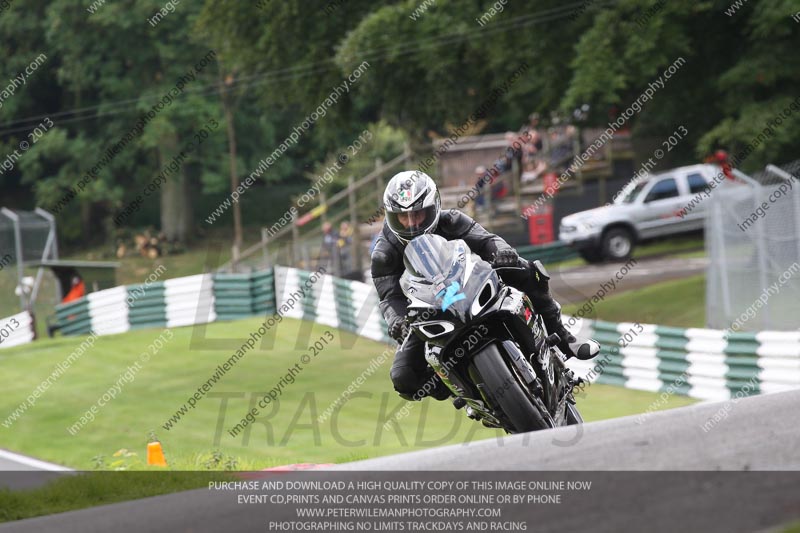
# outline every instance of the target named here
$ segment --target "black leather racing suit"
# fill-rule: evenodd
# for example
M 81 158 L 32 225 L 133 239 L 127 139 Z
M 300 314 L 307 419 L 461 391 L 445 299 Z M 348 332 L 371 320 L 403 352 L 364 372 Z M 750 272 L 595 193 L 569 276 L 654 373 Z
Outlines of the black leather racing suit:
M 401 289 L 399 281 L 404 271 L 403 251 L 404 247 L 385 222 L 371 256 L 371 275 L 380 299 L 380 308 L 390 329 L 394 322 L 404 320 L 407 313 L 408 301 Z M 500 237 L 489 232 L 468 216 L 457 210 L 442 210 L 437 227 L 432 232 L 449 240 L 463 239 L 472 251 L 485 260 L 491 262 L 495 253 L 502 249 L 513 248 Z M 423 341 L 413 334 L 407 336 L 396 352 L 390 374 L 395 390 L 406 397 L 415 395 L 430 374 L 422 351 L 424 347 Z M 534 266 L 532 262 L 528 276 L 504 276 L 503 281 L 527 294 L 535 308 L 540 312 L 549 332 L 561 331 L 560 307 L 550 295 L 548 278 L 542 268 L 537 280 L 533 270 Z

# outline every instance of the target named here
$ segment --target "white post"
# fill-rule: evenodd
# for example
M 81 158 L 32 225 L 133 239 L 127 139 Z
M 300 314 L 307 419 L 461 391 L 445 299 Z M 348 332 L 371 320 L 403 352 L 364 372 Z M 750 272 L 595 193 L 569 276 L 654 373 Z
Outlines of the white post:
M 14 226 L 15 244 L 15 252 L 17 257 L 18 285 L 20 292 L 20 300 L 21 310 L 26 310 L 28 309 L 22 284 L 23 274 L 23 256 L 21 231 L 19 225 L 19 218 L 17 214 L 10 210 L 4 207 L 1 207 L 0 212 L 11 220 Z
M 768 286 L 767 273 L 768 268 L 767 259 L 765 224 L 764 217 L 760 217 L 756 224 L 757 235 L 756 240 L 756 244 L 758 256 L 759 282 L 760 291 L 764 291 Z M 763 329 L 768 329 L 770 321 L 769 306 L 765 305 L 761 317 L 761 324 Z M 762 203 L 763 191 L 762 187 L 755 188 L 754 201 L 754 209 Z
M 714 219 L 711 229 L 715 244 L 718 249 L 719 264 L 717 264 L 715 271 L 719 273 L 719 285 L 721 292 L 724 314 L 726 318 L 730 316 L 731 311 L 730 290 L 724 236 L 723 232 L 725 227 L 721 209 L 721 203 L 718 198 L 712 196 L 711 200 Z M 712 255 L 709 265 L 709 270 L 714 269 L 714 260 Z

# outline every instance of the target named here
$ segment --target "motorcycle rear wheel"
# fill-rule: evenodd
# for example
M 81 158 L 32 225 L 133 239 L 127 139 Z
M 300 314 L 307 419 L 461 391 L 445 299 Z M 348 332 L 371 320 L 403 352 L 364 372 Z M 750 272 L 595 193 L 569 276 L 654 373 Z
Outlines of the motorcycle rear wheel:
M 494 406 L 499 407 L 513 425 L 513 433 L 519 433 L 546 429 L 550 427 L 530 397 L 524 391 L 516 376 L 508 367 L 496 345 L 492 343 L 484 347 L 473 359 L 473 364 L 484 383 L 490 400 Z

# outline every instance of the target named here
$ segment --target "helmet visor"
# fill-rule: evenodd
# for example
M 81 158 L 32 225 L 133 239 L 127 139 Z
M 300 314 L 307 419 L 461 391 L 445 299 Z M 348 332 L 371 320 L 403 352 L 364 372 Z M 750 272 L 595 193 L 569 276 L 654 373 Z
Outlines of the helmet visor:
M 386 212 L 386 219 L 389 226 L 397 235 L 405 239 L 410 240 L 430 230 L 435 222 L 437 213 L 437 206 L 433 205 L 415 211 L 395 212 Z

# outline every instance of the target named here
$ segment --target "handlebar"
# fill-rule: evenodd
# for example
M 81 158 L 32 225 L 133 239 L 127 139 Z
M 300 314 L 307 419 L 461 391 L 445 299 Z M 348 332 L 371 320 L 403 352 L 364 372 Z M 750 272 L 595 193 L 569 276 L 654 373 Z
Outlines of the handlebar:
M 527 270 L 529 266 L 529 262 L 525 259 L 519 256 L 519 266 L 511 267 L 491 267 L 495 270 L 507 270 L 511 271 L 516 270 L 520 271 L 523 270 Z

